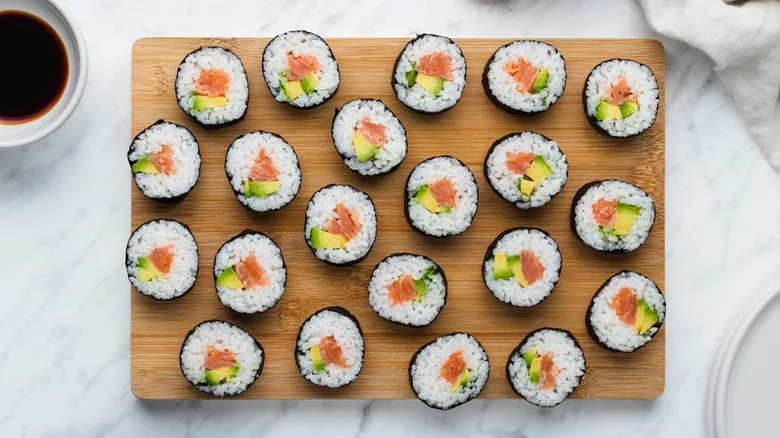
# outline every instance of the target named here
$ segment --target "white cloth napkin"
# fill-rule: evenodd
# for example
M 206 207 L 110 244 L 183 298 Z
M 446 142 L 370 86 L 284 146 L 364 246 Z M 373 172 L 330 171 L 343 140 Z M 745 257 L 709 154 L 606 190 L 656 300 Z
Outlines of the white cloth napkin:
M 730 5 L 720 0 L 640 0 L 649 23 L 658 33 L 681 40 L 705 52 L 715 63 L 714 69 L 732 95 L 748 124 L 754 138 L 763 150 L 772 165 L 780 169 L 780 103 L 777 98 L 780 93 L 780 0 L 752 0 Z

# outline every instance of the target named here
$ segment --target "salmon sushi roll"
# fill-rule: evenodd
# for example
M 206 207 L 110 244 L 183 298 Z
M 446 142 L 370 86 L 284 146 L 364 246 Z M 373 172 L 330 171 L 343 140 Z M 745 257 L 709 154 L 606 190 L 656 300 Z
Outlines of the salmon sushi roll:
M 263 131 L 257 131 L 240 136 L 234 140 L 227 150 L 225 162 L 225 173 L 236 198 L 245 207 L 256 212 L 266 212 L 280 209 L 292 202 L 299 192 L 302 182 L 302 175 L 297 155 L 294 149 L 279 135 Z
M 519 40 L 500 47 L 487 62 L 483 73 L 482 82 L 485 92 L 491 101 L 501 109 L 512 114 L 536 114 L 546 111 L 560 98 L 565 88 L 567 75 L 565 61 L 560 52 L 553 46 L 545 42 L 530 40 Z
M 464 163 L 451 156 L 438 156 L 423 161 L 414 168 L 407 179 L 404 208 L 407 221 L 413 229 L 428 236 L 441 237 L 453 236 L 464 232 L 470 226 L 477 211 L 478 203 L 478 187 L 475 177 Z
M 491 244 L 486 252 L 483 263 L 483 280 L 490 291 L 499 301 L 519 307 L 531 307 L 539 304 L 551 294 L 560 278 L 562 265 L 562 257 L 557 243 L 547 232 L 534 228 L 514 228 L 501 233 Z
M 370 99 L 356 99 L 345 104 L 340 109 L 336 109 L 332 125 L 332 137 L 336 150 L 350 170 L 364 176 L 382 175 L 395 171 L 406 157 L 407 153 L 407 143 L 406 130 L 400 121 L 390 109 L 380 100 Z
M 198 249 L 195 239 L 187 226 L 177 221 L 166 219 L 157 219 L 142 224 L 131 234 L 126 249 L 126 269 L 130 283 L 140 293 L 156 300 L 166 301 L 181 297 L 190 291 L 195 283 L 198 270 Z
M 158 120 L 135 137 L 129 148 L 127 156 L 136 186 L 149 198 L 164 204 L 173 204 L 181 202 L 195 186 L 199 178 L 201 163 L 198 143 L 191 131 L 182 126 L 162 120 Z
M 619 180 L 592 181 L 580 188 L 573 198 L 570 222 L 572 231 L 584 243 L 595 250 L 611 253 L 622 253 L 635 251 L 645 242 L 652 228 L 655 218 L 655 210 L 653 198 L 639 187 Z
M 333 184 L 324 187 L 313 194 L 307 206 L 304 230 L 304 237 L 307 244 L 317 258 L 334 266 L 347 266 L 357 263 L 366 257 L 373 246 L 377 232 L 377 218 L 374 204 L 367 194 L 351 186 Z
M 439 113 L 451 109 L 460 99 L 466 84 L 466 60 L 459 46 L 448 37 L 430 34 L 421 34 L 408 42 L 397 58 L 394 66 L 391 84 L 399 100 L 405 105 L 418 113 L 429 114 Z
M 278 302 L 285 290 L 287 277 L 286 267 L 281 250 L 271 238 L 260 232 L 246 230 L 224 243 L 215 255 L 213 271 L 218 298 L 223 305 L 239 313 L 258 313 L 266 311 Z
M 398 253 L 387 257 L 377 264 L 372 274 L 368 287 L 368 296 L 370 305 L 379 316 L 393 323 L 414 327 L 420 327 L 430 325 L 438 316 L 446 301 L 447 295 L 447 281 L 443 271 L 433 260 L 424 256 L 405 253 Z
M 561 192 L 568 179 L 568 160 L 556 142 L 538 133 L 526 131 L 525 132 L 509 134 L 495 141 L 487 153 L 484 166 L 484 174 L 494 192 L 520 209 L 536 208 L 544 205 Z
M 363 366 L 365 348 L 363 334 L 358 320 L 349 312 L 345 309 L 340 307 L 329 307 L 318 311 L 305 320 L 301 327 L 296 341 L 295 360 L 301 375 L 310 382 L 319 386 L 333 388 L 339 388 L 347 385 L 356 380 Z
M 471 335 L 464 333 L 453 333 L 436 339 L 420 348 L 412 357 L 409 368 L 410 385 L 417 398 L 431 408 L 442 410 L 448 410 L 461 405 L 477 397 L 484 388 L 489 376 L 490 366 L 487 353 L 478 341 Z
M 632 271 L 621 271 L 606 281 L 595 294 L 587 310 L 585 323 L 589 333 L 595 342 L 602 347 L 614 352 L 631 353 L 646 345 L 658 332 L 665 319 L 666 305 L 664 297 L 658 286 L 648 277 Z
M 186 335 L 179 353 L 180 368 L 186 380 L 197 389 L 205 393 L 220 397 L 229 397 L 238 395 L 246 391 L 259 377 L 262 371 L 265 357 L 263 346 L 246 331 L 230 323 L 216 320 L 202 322 L 196 326 Z
M 585 114 L 590 124 L 599 132 L 608 136 L 621 138 L 639 135 L 649 129 L 655 122 L 659 105 L 659 90 L 657 80 L 649 67 L 636 61 L 624 59 L 611 59 L 598 64 L 587 77 L 582 95 Z
M 297 30 L 283 33 L 272 39 L 263 51 L 262 64 L 263 75 L 268 88 L 276 101 L 301 109 L 313 108 L 327 102 L 337 91 L 340 84 L 340 76 L 338 64 L 328 44 L 320 36 L 307 31 Z
M 568 331 L 555 328 L 541 328 L 528 334 L 509 356 L 506 367 L 506 375 L 514 392 L 531 404 L 541 407 L 554 407 L 566 400 L 579 386 L 586 371 L 585 357 L 576 338 Z
M 249 97 L 248 81 L 244 67 L 239 58 L 230 50 L 218 47 L 203 47 L 188 54 L 179 65 L 175 82 L 175 92 L 179 107 L 199 125 L 206 129 L 216 129 L 232 125 L 242 120 L 247 112 Z

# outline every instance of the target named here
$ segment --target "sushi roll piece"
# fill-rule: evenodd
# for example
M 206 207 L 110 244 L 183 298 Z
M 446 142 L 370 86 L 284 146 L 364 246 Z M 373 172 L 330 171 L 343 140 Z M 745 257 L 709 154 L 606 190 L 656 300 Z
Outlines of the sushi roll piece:
M 331 184 L 322 188 L 313 194 L 308 204 L 305 217 L 304 237 L 308 246 L 318 259 L 335 266 L 348 266 L 359 262 L 367 256 L 375 241 L 377 230 L 377 218 L 374 204 L 367 194 L 348 185 Z
M 301 188 L 302 176 L 298 158 L 293 148 L 279 135 L 263 131 L 256 131 L 241 136 L 234 140 L 227 150 L 225 162 L 225 173 L 236 198 L 245 207 L 256 212 L 265 212 L 280 209 L 293 201 Z
M 470 226 L 478 208 L 478 187 L 475 177 L 464 163 L 454 157 L 445 155 L 427 159 L 416 166 L 409 175 L 406 184 L 404 210 L 407 221 L 413 229 L 428 236 L 441 237 L 453 236 L 462 233 Z
M 296 341 L 295 358 L 300 374 L 308 381 L 319 386 L 333 388 L 339 388 L 347 385 L 356 380 L 363 366 L 365 348 L 363 334 L 358 321 L 352 314 L 342 307 L 329 307 L 318 311 L 305 320 L 301 327 Z
M 509 134 L 497 140 L 489 150 L 484 163 L 484 174 L 494 192 L 520 209 L 536 208 L 546 204 L 562 190 L 568 179 L 568 164 L 566 156 L 555 141 L 535 132 L 525 131 L 525 132 Z
M 592 181 L 578 190 L 573 199 L 570 221 L 572 231 L 586 245 L 596 250 L 611 253 L 622 253 L 634 251 L 644 243 L 652 228 L 655 218 L 655 210 L 653 198 L 639 187 L 619 180 Z
M 200 391 L 219 397 L 229 397 L 238 395 L 246 391 L 260 376 L 264 363 L 264 350 L 261 344 L 246 331 L 230 323 L 216 320 L 202 322 L 193 328 L 184 339 L 179 355 L 181 371 L 187 381 Z
M 136 185 L 144 195 L 156 201 L 167 204 L 173 204 L 181 202 L 195 186 L 199 178 L 201 162 L 198 143 L 192 132 L 182 126 L 162 120 L 158 120 L 135 137 L 129 148 L 127 156 L 134 179 Z
M 239 313 L 261 313 L 272 307 L 278 302 L 285 290 L 287 277 L 286 266 L 280 249 L 272 239 L 263 233 L 250 230 L 246 230 L 224 243 L 216 253 L 214 262 L 213 271 L 218 298 L 223 305 Z
M 219 47 L 203 47 L 188 54 L 179 65 L 175 82 L 175 91 L 179 107 L 199 125 L 206 129 L 216 129 L 232 125 L 242 120 L 247 112 L 249 97 L 248 81 L 244 67 L 239 58 L 230 50 Z
M 407 140 L 405 128 L 397 117 L 382 101 L 373 99 L 357 99 L 347 103 L 340 109 L 336 109 L 332 125 L 332 136 L 336 150 L 350 170 L 364 176 L 382 175 L 395 171 L 406 157 L 407 153 Z
M 489 59 L 483 72 L 482 83 L 486 94 L 495 105 L 508 113 L 532 115 L 547 111 L 560 97 L 564 91 L 567 77 L 565 60 L 559 51 L 553 46 L 544 42 L 532 40 L 518 40 L 500 47 Z
M 413 327 L 420 327 L 430 325 L 438 316 L 446 301 L 447 293 L 447 281 L 443 271 L 433 260 L 424 256 L 406 253 L 398 253 L 387 257 L 377 264 L 372 274 L 368 287 L 368 296 L 370 305 L 379 316 L 393 323 Z
M 327 102 L 337 91 L 340 84 L 340 74 L 337 62 L 329 46 L 320 36 L 307 31 L 296 30 L 283 33 L 272 39 L 264 49 L 262 67 L 264 78 L 270 92 L 277 101 L 301 109 L 313 108 Z
M 483 280 L 490 291 L 499 301 L 519 307 L 530 307 L 538 305 L 550 295 L 561 277 L 562 257 L 557 242 L 545 231 L 535 228 L 515 228 L 503 232 L 491 243 L 486 252 L 483 264 Z
M 460 99 L 466 84 L 466 61 L 459 46 L 448 37 L 430 34 L 421 34 L 407 43 L 395 62 L 391 84 L 399 100 L 414 111 L 425 114 L 439 113 L 452 108 Z
M 657 285 L 649 278 L 636 272 L 624 270 L 607 280 L 595 294 L 587 310 L 585 323 L 589 333 L 595 342 L 603 348 L 616 352 L 631 353 L 646 345 L 657 333 L 664 321 L 666 310 L 664 297 Z
M 196 242 L 189 228 L 180 222 L 168 219 L 157 219 L 142 224 L 131 234 L 126 249 L 126 269 L 130 283 L 140 293 L 156 300 L 170 300 L 181 297 L 192 289 L 196 280 L 198 269 L 198 250 Z
M 554 407 L 566 400 L 579 386 L 586 371 L 585 357 L 576 338 L 566 330 L 554 328 L 541 328 L 528 334 L 509 356 L 506 367 L 506 374 L 513 391 L 531 404 L 541 407 Z
M 611 59 L 598 64 L 587 77 L 582 95 L 584 110 L 590 124 L 599 132 L 611 137 L 629 137 L 641 134 L 650 128 L 656 119 L 659 103 L 659 93 L 658 84 L 652 70 L 647 66 L 636 61 L 623 59 Z
M 483 389 L 488 379 L 490 369 L 488 355 L 479 342 L 471 335 L 464 333 L 453 333 L 436 339 L 420 348 L 412 357 L 409 368 L 410 385 L 417 398 L 430 407 L 441 410 L 448 410 L 461 405 L 477 397 Z

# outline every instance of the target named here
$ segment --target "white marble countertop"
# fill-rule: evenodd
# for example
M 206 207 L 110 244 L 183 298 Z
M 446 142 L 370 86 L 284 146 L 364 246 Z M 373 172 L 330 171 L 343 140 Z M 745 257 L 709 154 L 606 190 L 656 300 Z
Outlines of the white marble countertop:
M 130 48 L 135 39 L 145 36 L 269 36 L 294 28 L 305 28 L 329 36 L 410 36 L 421 30 L 459 37 L 654 37 L 635 2 L 595 1 L 400 0 L 387 2 L 329 0 L 327 9 L 307 2 L 137 0 L 133 1 L 69 0 L 65 3 L 83 27 L 90 57 L 89 80 L 84 99 L 72 118 L 59 130 L 32 148 L 0 152 L 0 405 L 0 436 L 21 436 L 321 436 L 504 436 L 697 437 L 706 435 L 706 396 L 708 381 L 719 343 L 739 312 L 774 278 L 780 265 L 780 180 L 748 135 L 744 124 L 704 54 L 665 39 L 667 62 L 667 218 L 667 374 L 665 395 L 654 401 L 570 401 L 552 410 L 537 409 L 521 400 L 475 401 L 447 414 L 428 409 L 417 401 L 221 401 L 143 402 L 131 394 L 129 382 L 129 293 L 122 261 L 129 225 L 129 182 L 125 153 L 129 135 Z

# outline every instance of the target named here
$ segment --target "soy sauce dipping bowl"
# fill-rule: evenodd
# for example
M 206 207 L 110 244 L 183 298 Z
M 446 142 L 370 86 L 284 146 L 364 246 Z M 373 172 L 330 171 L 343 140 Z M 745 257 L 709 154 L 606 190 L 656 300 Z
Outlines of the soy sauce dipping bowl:
M 27 145 L 48 135 L 65 122 L 74 111 L 82 97 L 86 85 L 88 65 L 85 41 L 77 24 L 71 15 L 65 10 L 60 2 L 56 0 L 0 0 L 0 11 L 17 10 L 35 15 L 50 25 L 57 33 L 65 46 L 69 67 L 68 76 L 64 91 L 58 102 L 46 113 L 38 118 L 21 124 L 6 124 L 0 123 L 0 149 L 18 147 Z

